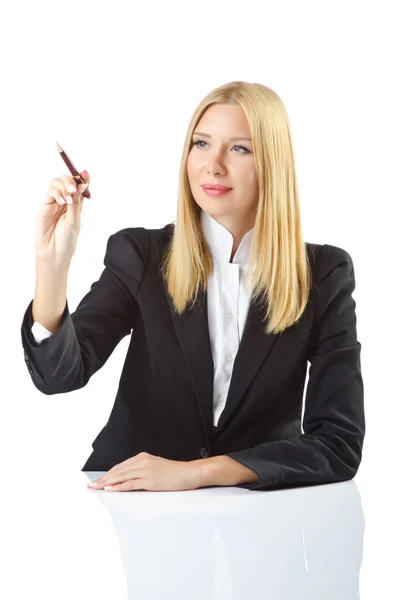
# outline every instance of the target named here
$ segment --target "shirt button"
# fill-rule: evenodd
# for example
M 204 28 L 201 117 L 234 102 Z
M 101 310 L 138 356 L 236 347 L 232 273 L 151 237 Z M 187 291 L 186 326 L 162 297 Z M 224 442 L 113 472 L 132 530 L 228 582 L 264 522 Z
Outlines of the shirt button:
M 221 401 L 219 402 L 223 401 L 224 397 L 223 395 L 219 395 L 218 397 L 218 401 Z
M 232 320 L 233 316 L 231 313 L 228 313 L 227 316 L 227 320 L 230 321 Z
M 226 361 L 229 362 L 231 362 L 233 359 L 231 355 L 232 354 L 228 354 L 226 357 Z
M 208 450 L 205 448 L 201 448 L 199 451 L 199 456 L 202 458 L 207 458 L 209 455 Z

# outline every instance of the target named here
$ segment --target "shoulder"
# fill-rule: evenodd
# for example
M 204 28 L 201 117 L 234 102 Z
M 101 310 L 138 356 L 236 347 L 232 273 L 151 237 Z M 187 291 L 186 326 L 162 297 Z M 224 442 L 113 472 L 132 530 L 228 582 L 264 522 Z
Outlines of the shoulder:
M 321 319 L 331 305 L 335 313 L 335 318 L 341 318 L 342 314 L 348 309 L 355 307 L 355 302 L 352 297 L 356 285 L 354 269 L 352 257 L 346 249 L 330 244 L 310 244 L 312 255 L 315 256 L 315 267 L 313 270 L 313 285 L 315 289 L 316 307 L 317 319 Z
M 343 278 L 344 274 L 350 275 L 354 270 L 353 261 L 351 255 L 346 249 L 330 244 L 323 244 L 307 243 L 307 249 L 313 269 L 313 278 L 316 284 L 321 284 L 330 274 L 336 270 L 340 272 Z
M 121 229 L 111 234 L 107 241 L 106 253 L 115 254 L 119 255 L 125 253 L 129 254 L 133 253 L 137 254 L 140 259 L 145 263 L 150 247 L 158 244 L 168 237 L 169 238 L 174 226 L 173 224 L 167 224 L 162 228 L 150 229 L 143 227 L 129 227 Z
M 111 234 L 107 239 L 104 261 L 105 266 L 124 280 L 128 279 L 141 280 L 147 264 L 148 264 L 150 252 L 152 247 L 158 247 L 171 236 L 169 235 L 174 225 L 168 224 L 162 228 L 154 229 L 148 229 L 144 227 L 129 227 L 121 229 Z

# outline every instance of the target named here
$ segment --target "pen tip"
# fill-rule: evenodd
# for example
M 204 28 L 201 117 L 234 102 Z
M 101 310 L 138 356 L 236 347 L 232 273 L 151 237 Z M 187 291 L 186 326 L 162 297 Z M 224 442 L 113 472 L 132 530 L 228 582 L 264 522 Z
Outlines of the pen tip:
M 57 148 L 59 152 L 63 152 L 63 151 L 59 144 L 56 142 Z

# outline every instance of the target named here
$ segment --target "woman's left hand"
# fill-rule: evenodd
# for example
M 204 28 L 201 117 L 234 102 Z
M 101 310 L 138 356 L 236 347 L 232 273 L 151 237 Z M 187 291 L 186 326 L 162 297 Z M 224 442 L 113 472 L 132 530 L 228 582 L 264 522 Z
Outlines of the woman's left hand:
M 145 451 L 114 466 L 102 476 L 95 480 L 97 485 L 92 486 L 93 482 L 87 485 L 93 490 L 103 489 L 108 486 L 112 486 L 109 491 L 130 491 L 134 490 L 167 491 L 192 490 L 200 487 L 199 469 L 196 461 L 178 461 L 165 459 L 161 457 L 152 455 Z

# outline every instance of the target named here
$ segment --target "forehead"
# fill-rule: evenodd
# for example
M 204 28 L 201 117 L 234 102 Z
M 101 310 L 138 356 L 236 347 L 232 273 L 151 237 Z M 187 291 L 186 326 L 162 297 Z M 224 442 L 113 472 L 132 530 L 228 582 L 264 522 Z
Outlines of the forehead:
M 228 138 L 233 135 L 250 136 L 250 131 L 248 121 L 242 108 L 238 105 L 218 104 L 214 104 L 207 109 L 201 117 L 193 131 L 198 131 L 205 132 L 211 135 Z

